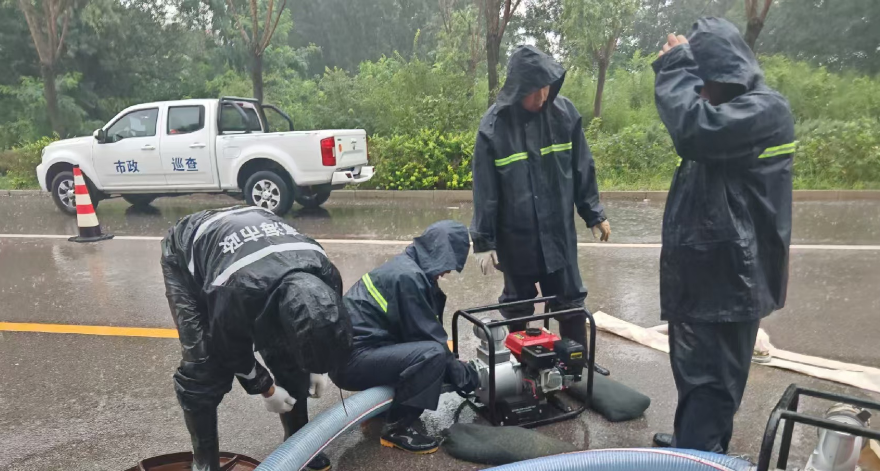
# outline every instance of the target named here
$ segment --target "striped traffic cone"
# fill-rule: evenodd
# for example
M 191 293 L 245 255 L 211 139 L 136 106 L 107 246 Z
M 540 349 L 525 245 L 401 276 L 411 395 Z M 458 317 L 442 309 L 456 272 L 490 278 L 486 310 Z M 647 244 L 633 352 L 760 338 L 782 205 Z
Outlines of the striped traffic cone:
M 75 198 L 77 213 L 77 222 L 80 236 L 72 237 L 68 241 L 77 242 L 95 242 L 110 239 L 114 237 L 112 234 L 102 234 L 101 228 L 97 217 L 83 176 L 79 166 L 73 166 L 75 190 Z

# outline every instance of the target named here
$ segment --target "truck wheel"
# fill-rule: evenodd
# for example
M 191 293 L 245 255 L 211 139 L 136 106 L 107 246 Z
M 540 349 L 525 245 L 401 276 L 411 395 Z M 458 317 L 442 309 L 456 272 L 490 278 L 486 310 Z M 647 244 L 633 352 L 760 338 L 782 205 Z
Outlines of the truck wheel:
M 258 206 L 269 210 L 278 215 L 283 215 L 289 211 L 293 202 L 293 197 L 291 189 L 281 176 L 274 172 L 270 171 L 260 171 L 253 174 L 247 181 L 243 190 L 246 201 L 249 205 Z
M 296 202 L 306 208 L 311 209 L 317 208 L 327 201 L 331 193 L 331 189 L 329 188 L 299 187 L 297 192 L 294 197 Z
M 122 195 L 122 198 L 127 202 L 133 206 L 138 207 L 144 207 L 149 205 L 158 197 L 154 195 L 136 194 L 130 195 Z
M 72 171 L 62 171 L 54 177 L 50 185 L 50 190 L 53 201 L 62 213 L 69 215 L 76 215 L 75 188 L 74 179 Z M 93 207 L 97 208 L 99 200 L 90 189 L 90 193 Z

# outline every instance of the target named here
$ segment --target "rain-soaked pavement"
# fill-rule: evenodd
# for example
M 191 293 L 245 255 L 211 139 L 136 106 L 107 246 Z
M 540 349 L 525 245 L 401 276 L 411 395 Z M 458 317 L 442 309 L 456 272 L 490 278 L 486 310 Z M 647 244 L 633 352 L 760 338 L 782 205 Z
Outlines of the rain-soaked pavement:
M 170 381 L 180 355 L 176 339 L 164 339 L 33 333 L 0 332 L 0 469 L 19 470 L 69 469 L 122 471 L 144 457 L 188 449 L 189 441 Z M 155 240 L 116 240 L 94 245 L 80 245 L 46 237 L 0 238 L 0 322 L 19 322 L 173 328 L 158 265 L 159 247 Z M 788 305 L 763 323 L 777 347 L 838 360 L 877 366 L 880 355 L 880 295 L 880 250 L 834 250 L 798 249 L 792 250 Z M 671 429 L 676 393 L 666 355 L 603 333 L 598 339 L 598 362 L 612 371 L 612 377 L 651 396 L 653 403 L 642 419 L 613 425 L 595 413 L 539 430 L 583 448 L 648 446 L 652 433 Z M 287 218 L 301 231 L 319 239 L 410 239 L 433 221 L 445 218 L 469 222 L 472 210 L 470 203 L 413 198 L 355 200 L 332 198 L 324 210 L 294 212 Z M 587 306 L 644 326 L 659 323 L 657 247 L 581 247 L 578 260 L 590 293 Z M 794 244 L 880 244 L 880 201 L 814 201 L 795 204 Z M 768 414 L 786 386 L 794 382 L 831 391 L 880 398 L 864 391 L 758 365 L 753 369 L 732 444 L 733 451 L 756 456 Z M 326 450 L 339 470 L 416 469 L 437 470 L 482 468 L 456 461 L 443 452 L 428 456 L 413 456 L 378 446 L 378 429 L 375 423 L 344 434 Z M 221 448 L 263 459 L 281 442 L 281 426 L 258 401 L 235 386 L 220 407 Z M 151 211 L 136 211 L 120 200 L 102 202 L 97 211 L 105 230 L 121 236 L 160 236 L 182 215 L 209 207 L 227 206 L 236 202 L 226 197 L 160 199 Z M 46 197 L 0 197 L 0 234 L 70 234 L 76 231 L 74 219 L 60 215 Z M 658 243 L 662 201 L 607 201 L 615 243 Z M 473 263 L 442 281 L 450 309 L 494 303 L 502 285 L 500 276 L 482 277 Z M 336 243 L 325 243 L 325 249 L 339 268 L 347 285 L 399 252 L 404 246 Z M 438 411 L 423 416 L 427 428 L 435 433 L 457 420 L 467 422 L 478 420 L 454 395 L 445 395 Z M 801 428 L 796 430 L 792 465 L 802 465 L 815 443 L 815 430 Z M 338 401 L 335 389 L 309 405 L 315 414 Z M 463 356 L 472 356 L 475 343 L 468 329 L 463 329 Z M 820 414 L 827 404 L 807 400 L 806 411 Z M 586 229 L 580 235 L 581 242 L 593 242 Z

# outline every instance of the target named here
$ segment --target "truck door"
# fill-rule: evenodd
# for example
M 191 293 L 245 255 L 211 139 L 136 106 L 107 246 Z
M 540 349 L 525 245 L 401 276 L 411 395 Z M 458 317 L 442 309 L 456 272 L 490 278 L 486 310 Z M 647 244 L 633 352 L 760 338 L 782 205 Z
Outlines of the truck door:
M 166 182 L 160 159 L 159 140 L 157 129 L 159 118 L 159 108 L 146 108 L 129 112 L 119 117 L 106 128 L 104 143 L 97 142 L 93 147 L 93 162 L 101 184 L 106 189 L 123 189 L 164 186 Z
M 167 116 L 167 124 L 163 130 L 161 145 L 161 157 L 167 183 L 170 187 L 195 189 L 204 188 L 211 188 L 216 186 L 214 169 L 211 154 L 211 143 L 209 139 L 209 128 L 206 124 L 206 110 L 204 105 L 186 105 L 184 106 L 169 106 Z

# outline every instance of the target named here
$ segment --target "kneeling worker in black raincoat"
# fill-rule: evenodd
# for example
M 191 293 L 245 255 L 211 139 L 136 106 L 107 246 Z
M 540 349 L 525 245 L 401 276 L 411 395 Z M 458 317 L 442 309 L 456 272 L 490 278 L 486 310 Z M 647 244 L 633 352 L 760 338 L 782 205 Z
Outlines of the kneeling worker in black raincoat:
M 682 160 L 670 187 L 663 222 L 660 268 L 661 317 L 669 322 L 670 360 L 679 395 L 673 435 L 657 434 L 655 444 L 726 453 L 733 429 L 733 418 L 742 400 L 760 320 L 785 305 L 791 225 L 792 185 L 792 157 L 795 149 L 793 120 L 787 100 L 765 85 L 757 60 L 734 25 L 722 19 L 702 18 L 695 25 L 688 39 L 670 34 L 660 58 L 654 64 L 657 109 Z
M 340 274 L 317 242 L 300 234 L 280 218 L 261 208 L 239 207 L 201 212 L 182 218 L 169 232 L 162 243 L 162 265 L 169 305 L 179 333 L 183 357 L 174 378 L 175 388 L 193 444 L 193 471 L 219 471 L 217 407 L 236 377 L 248 394 L 262 395 L 267 410 L 280 414 L 286 438 L 308 422 L 307 401 L 310 385 L 310 373 L 325 373 L 347 360 L 351 346 L 351 323 L 341 300 L 342 283 Z M 325 470 L 331 467 L 325 455 L 318 455 L 306 469 Z M 254 350 L 259 352 L 276 379 L 255 359 Z M 318 389 L 320 376 L 312 375 L 313 386 Z
M 354 334 L 354 351 L 348 363 L 330 374 L 335 384 L 344 389 L 356 391 L 389 384 L 395 386 L 395 397 L 382 432 L 380 443 L 384 446 L 393 447 L 416 453 L 434 453 L 439 446 L 436 440 L 421 433 L 412 426 L 425 409 L 436 410 L 444 383 L 464 393 L 472 392 L 480 384 L 477 372 L 469 365 L 454 358 L 448 346 L 442 320 L 446 299 L 438 284 L 439 278 L 452 271 L 462 271 L 470 248 L 467 227 L 454 221 L 442 221 L 432 225 L 399 255 L 362 277 L 344 296 L 345 305 L 351 316 Z
M 508 66 L 508 76 L 495 104 L 483 115 L 477 136 L 473 160 L 473 187 L 474 213 L 471 231 L 475 253 L 484 274 L 489 274 L 496 266 L 504 273 L 504 290 L 498 301 L 504 303 L 536 298 L 538 283 L 544 296 L 556 296 L 559 301 L 548 307 L 553 310 L 581 307 L 587 294 L 577 264 L 577 238 L 574 223 L 574 209 L 594 232 L 601 231 L 601 241 L 608 241 L 611 230 L 600 202 L 594 164 L 583 130 L 581 117 L 570 100 L 558 94 L 565 78 L 565 69 L 551 57 L 531 46 L 520 46 L 512 53 Z M 559 322 L 562 336 L 586 345 L 585 317 L 576 315 Z M 534 314 L 533 304 L 501 310 L 506 319 Z M 511 326 L 511 330 L 524 330 L 525 323 Z

